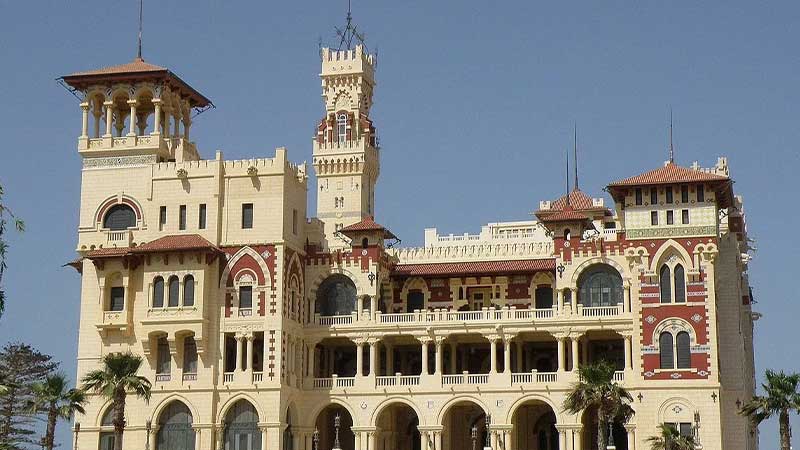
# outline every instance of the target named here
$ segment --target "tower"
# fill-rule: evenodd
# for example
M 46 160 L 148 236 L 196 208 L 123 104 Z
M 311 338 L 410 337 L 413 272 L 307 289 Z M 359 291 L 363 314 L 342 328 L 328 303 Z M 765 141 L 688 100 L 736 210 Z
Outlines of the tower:
M 322 65 L 322 95 L 325 105 L 325 115 L 319 122 L 313 142 L 313 163 L 317 178 L 317 215 L 324 223 L 324 231 L 329 247 L 337 247 L 344 242 L 334 237 L 335 233 L 342 228 L 360 221 L 365 217 L 374 215 L 374 192 L 380 168 L 376 131 L 369 117 L 374 87 L 375 56 L 369 53 L 362 42 L 352 48 L 338 49 L 322 48 L 320 52 Z

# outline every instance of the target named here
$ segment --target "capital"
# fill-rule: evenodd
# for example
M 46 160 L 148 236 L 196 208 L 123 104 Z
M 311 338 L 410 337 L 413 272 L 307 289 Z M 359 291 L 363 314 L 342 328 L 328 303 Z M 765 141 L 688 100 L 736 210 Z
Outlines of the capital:
M 416 337 L 419 342 L 424 345 L 430 344 L 433 340 L 430 336 L 424 335 L 422 336 L 420 336 Z
M 488 340 L 493 344 L 496 344 L 499 340 L 500 342 L 500 336 L 495 334 L 489 334 L 491 335 L 487 335 L 486 338 Z
M 83 111 L 88 111 L 90 108 L 90 104 L 87 102 L 84 102 L 80 103 L 80 106 Z
M 131 106 L 138 106 L 138 100 L 134 99 L 132 99 L 127 101 L 127 104 Z

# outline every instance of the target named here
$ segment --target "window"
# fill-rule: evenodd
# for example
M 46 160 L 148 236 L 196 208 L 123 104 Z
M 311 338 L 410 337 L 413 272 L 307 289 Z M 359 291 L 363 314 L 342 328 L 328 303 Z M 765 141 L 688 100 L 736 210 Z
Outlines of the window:
M 156 374 L 170 374 L 171 370 L 171 357 L 169 349 L 169 345 L 166 337 L 162 337 L 158 339 L 157 348 L 157 361 Z
M 177 276 L 173 276 L 169 278 L 168 287 L 169 291 L 168 300 L 168 307 L 175 307 L 179 306 L 179 281 Z
M 132 208 L 124 204 L 119 204 L 111 207 L 106 214 L 103 221 L 103 227 L 115 231 L 123 231 L 136 226 L 136 215 Z
M 166 226 L 167 220 L 167 208 L 166 206 L 162 206 L 160 207 L 159 216 L 159 231 L 163 231 Z
M 325 279 L 317 290 L 317 296 L 315 305 L 319 313 L 324 316 L 348 315 L 356 310 L 356 288 L 352 280 L 344 275 L 338 274 L 334 274 Z
M 199 211 L 198 228 L 201 229 L 205 229 L 206 227 L 206 204 L 200 204 L 199 207 Z
M 579 301 L 585 307 L 614 306 L 622 303 L 623 299 L 623 293 L 622 278 L 617 270 L 610 266 L 603 264 L 595 264 L 582 273 L 578 280 L 579 290 Z
M 564 239 L 565 241 L 569 241 L 571 238 L 571 230 L 569 229 L 565 229 L 564 232 Z
M 673 190 L 671 186 L 670 186 L 665 189 L 665 202 L 669 204 L 673 203 Z
M 183 300 L 183 306 L 194 306 L 194 292 L 195 284 L 194 279 L 192 275 L 187 275 L 184 279 L 184 284 L 183 289 L 184 293 Z
M 682 303 L 686 301 L 686 296 L 684 268 L 681 264 L 677 264 L 674 268 L 674 280 L 675 302 Z
M 292 231 L 294 235 L 298 235 L 298 211 L 295 209 L 293 209 L 292 214 Z
M 661 303 L 670 303 L 672 299 L 671 292 L 672 292 L 671 283 L 671 275 L 669 265 L 668 267 L 666 264 L 661 266 L 659 279 L 660 291 Z
M 153 287 L 153 291 L 152 308 L 160 308 L 164 306 L 164 280 L 161 276 L 154 278 Z
M 155 450 L 195 450 L 195 443 L 196 433 L 192 426 L 192 417 L 191 413 L 186 405 L 179 401 L 173 401 L 162 411 L 158 420 L 157 430 L 155 446 Z
M 669 225 L 673 225 L 674 223 L 674 211 L 670 210 L 669 209 L 666 213 L 666 224 Z
M 654 225 L 658 225 L 658 212 L 656 211 L 651 211 L 651 225 L 656 226 Z
M 110 294 L 109 311 L 124 311 L 124 287 L 119 286 L 117 287 L 111 287 Z
M 681 423 L 665 423 L 665 425 L 669 426 L 678 431 L 679 431 L 680 435 L 686 437 L 694 437 L 693 427 L 691 423 L 683 422 Z
M 697 202 L 704 202 L 705 200 L 704 185 L 700 184 L 698 185 L 697 186 L 697 194 L 696 192 L 697 198 Z
M 677 359 L 677 369 L 687 369 L 691 367 L 690 335 L 683 330 L 676 335 Z
M 534 292 L 535 300 L 535 309 L 551 309 L 554 303 L 553 292 L 552 288 L 548 286 L 544 286 L 542 287 L 537 287 Z
M 114 408 L 110 405 L 106 410 L 101 420 L 101 428 L 104 430 L 112 430 L 110 431 L 101 431 L 99 439 L 99 450 L 114 450 L 114 440 L 115 438 L 113 430 L 113 414 Z
M 650 191 L 650 205 L 654 205 L 658 204 L 658 193 L 656 188 L 651 188 Z
M 682 219 L 682 224 L 689 224 L 689 211 L 688 209 L 684 209 L 681 213 Z
M 243 229 L 251 229 L 253 226 L 253 203 L 246 203 L 242 205 L 242 225 L 241 225 Z
M 337 115 L 337 129 L 338 143 L 341 144 L 345 143 L 347 139 L 347 124 L 348 118 L 346 113 L 341 113 Z
M 184 339 L 184 355 L 183 372 L 189 374 L 197 374 L 197 363 L 198 359 L 196 343 L 193 336 L 189 336 Z
M 186 228 L 186 205 L 180 205 L 179 208 L 179 230 L 185 230 Z
M 674 356 L 673 358 L 674 348 L 673 337 L 671 333 L 667 332 L 662 332 L 659 338 L 660 364 L 660 369 L 674 369 Z
M 642 189 L 640 188 L 636 188 L 635 191 L 635 205 L 642 205 L 643 201 L 642 194 Z
M 252 308 L 252 286 L 239 286 L 239 309 L 248 309 Z
M 233 450 L 260 450 L 262 447 L 262 433 L 259 427 L 259 417 L 257 412 L 253 406 L 247 400 L 238 400 L 227 413 L 225 420 L 226 426 L 223 432 L 223 448 Z
M 684 203 L 688 203 L 689 199 L 689 190 L 688 185 L 681 185 L 681 202 Z

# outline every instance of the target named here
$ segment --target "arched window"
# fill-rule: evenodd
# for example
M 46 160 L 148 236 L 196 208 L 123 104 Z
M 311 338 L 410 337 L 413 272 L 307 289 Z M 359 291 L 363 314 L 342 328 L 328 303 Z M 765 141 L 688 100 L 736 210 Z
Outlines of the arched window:
M 335 274 L 324 280 L 317 291 L 316 304 L 316 309 L 322 316 L 344 315 L 348 315 L 356 309 L 356 288 L 352 280 L 345 275 Z
M 154 279 L 153 286 L 153 294 L 152 307 L 156 308 L 160 308 L 164 306 L 164 280 L 160 275 Z
M 570 229 L 565 229 L 564 232 L 564 237 L 565 241 L 569 241 L 571 238 L 571 233 Z
M 690 334 L 684 331 L 680 331 L 676 337 L 677 359 L 677 369 L 686 369 L 691 367 Z
M 157 343 L 157 361 L 156 374 L 163 375 L 169 375 L 171 372 L 171 356 L 168 341 L 166 337 L 159 337 Z
M 185 404 L 179 401 L 173 401 L 161 412 L 158 422 L 158 429 L 155 450 L 194 450 L 195 446 L 195 432 L 192 427 L 193 418 L 191 412 Z
M 341 113 L 337 115 L 337 130 L 338 142 L 341 144 L 345 143 L 347 138 L 347 127 L 348 117 L 346 113 Z
M 367 248 L 369 243 L 369 239 L 366 237 L 365 236 L 362 240 L 361 244 L 362 248 L 366 249 Z
M 113 405 L 106 408 L 101 420 L 101 430 L 99 438 L 99 450 L 114 450 L 115 437 L 113 429 L 113 420 L 114 410 Z
M 553 306 L 553 291 L 551 287 L 547 286 L 540 286 L 535 289 L 535 309 L 551 309 Z
M 197 374 L 197 364 L 198 360 L 197 349 L 196 343 L 193 336 L 187 336 L 184 340 L 184 355 L 183 374 Z
M 169 286 L 168 307 L 177 307 L 179 304 L 179 281 L 177 276 L 173 276 L 169 278 Z
M 677 264 L 674 268 L 674 280 L 675 302 L 682 303 L 686 301 L 686 291 L 684 269 L 681 264 Z
M 660 277 L 659 279 L 661 303 L 670 303 L 672 299 L 671 292 L 672 292 L 671 285 L 671 278 L 670 269 L 666 264 L 661 266 L 660 273 Z
M 672 334 L 668 332 L 662 332 L 659 338 L 660 362 L 660 369 L 674 369 L 674 343 Z
M 578 280 L 579 290 L 579 301 L 585 307 L 611 306 L 621 304 L 623 300 L 623 291 L 622 278 L 618 271 L 606 264 L 595 264 L 586 269 L 581 275 Z
M 130 206 L 123 204 L 118 204 L 113 206 L 107 211 L 103 220 L 103 227 L 115 231 L 125 230 L 136 226 L 136 214 Z
M 183 306 L 194 306 L 194 290 L 195 284 L 193 275 L 187 275 L 184 279 L 184 284 L 183 288 L 184 292 L 183 302 Z
M 225 449 L 234 450 L 261 450 L 261 433 L 258 426 L 258 415 L 253 405 L 245 400 L 238 400 L 226 415 L 226 421 L 227 425 L 224 430 Z

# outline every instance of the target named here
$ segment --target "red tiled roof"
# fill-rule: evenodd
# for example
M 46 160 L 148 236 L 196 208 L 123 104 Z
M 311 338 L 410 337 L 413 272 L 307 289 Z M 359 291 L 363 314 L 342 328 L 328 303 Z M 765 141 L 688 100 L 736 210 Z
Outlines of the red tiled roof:
M 128 254 L 131 248 L 129 247 L 111 247 L 109 248 L 100 248 L 93 250 L 89 251 L 86 255 L 86 257 L 91 259 L 98 258 L 115 257 L 122 256 Z
M 384 231 L 384 239 L 396 239 L 396 236 L 389 230 L 383 226 L 375 222 L 373 216 L 368 216 L 361 221 L 343 228 L 339 231 L 344 234 L 346 234 L 353 232 L 372 231 Z
M 608 187 L 617 187 L 641 185 L 652 185 L 691 182 L 714 181 L 728 181 L 728 177 L 683 167 L 670 162 L 661 167 L 639 175 L 610 183 Z
M 590 220 L 588 216 L 580 212 L 568 208 L 550 215 L 544 216 L 540 218 L 541 222 L 551 222 L 574 221 L 581 221 Z
M 555 270 L 555 259 L 533 259 L 531 260 L 515 260 L 447 263 L 412 264 L 400 264 L 395 266 L 392 272 L 393 275 L 418 276 L 443 276 L 447 275 L 452 276 L 476 274 L 507 273 L 519 273 Z
M 70 77 L 87 76 L 100 75 L 123 74 L 131 73 L 152 72 L 169 72 L 166 68 L 145 62 L 143 59 L 137 58 L 131 62 L 113 66 L 109 66 L 94 70 L 77 72 L 67 76 Z
M 583 210 L 602 209 L 602 207 L 597 207 L 593 205 L 593 201 L 591 197 L 579 189 L 575 189 L 569 193 L 569 205 L 575 210 Z M 567 195 L 565 195 L 551 203 L 551 211 L 563 210 L 567 203 Z
M 131 253 L 145 253 L 178 250 L 196 250 L 209 249 L 216 250 L 217 247 L 201 236 L 196 234 L 189 234 L 185 235 L 175 235 L 165 236 L 141 245 L 130 249 Z

